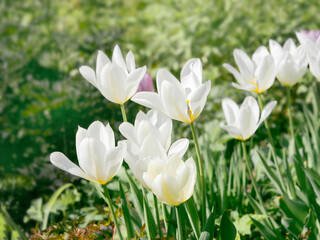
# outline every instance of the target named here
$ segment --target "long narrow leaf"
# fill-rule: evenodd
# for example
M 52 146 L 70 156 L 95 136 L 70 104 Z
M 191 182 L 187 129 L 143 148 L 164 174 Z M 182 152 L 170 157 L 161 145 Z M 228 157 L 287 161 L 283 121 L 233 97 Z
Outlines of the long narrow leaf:
M 134 229 L 132 223 L 132 221 L 130 213 L 127 202 L 126 197 L 121 183 L 119 180 L 119 186 L 121 202 L 122 209 L 124 217 L 127 233 L 128 238 L 130 239 L 135 237 Z

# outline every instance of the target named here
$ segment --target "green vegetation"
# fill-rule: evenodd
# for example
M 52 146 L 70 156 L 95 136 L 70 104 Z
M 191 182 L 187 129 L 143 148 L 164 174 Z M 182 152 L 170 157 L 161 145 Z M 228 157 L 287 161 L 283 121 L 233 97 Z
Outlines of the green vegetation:
M 245 93 L 233 88 L 230 83 L 236 80 L 221 65 L 226 62 L 233 63 L 233 49 L 240 48 L 250 54 L 261 45 L 267 45 L 270 38 L 283 43 L 289 36 L 295 39 L 295 32 L 320 28 L 320 2 L 316 0 L 268 0 L 229 0 L 162 1 L 72 0 L 68 1 L 4 0 L 0 3 L 0 154 L 0 239 L 18 239 L 21 232 L 28 233 L 43 226 L 51 226 L 45 231 L 59 235 L 68 231 L 83 235 L 76 229 L 87 226 L 86 231 L 98 231 L 100 224 L 105 224 L 105 233 L 95 237 L 101 239 L 112 234 L 110 211 L 96 193 L 94 185 L 56 169 L 49 161 L 48 155 L 54 151 L 62 151 L 76 163 L 75 135 L 78 125 L 87 128 L 94 120 L 109 121 L 115 130 L 122 121 L 121 112 L 117 105 L 107 101 L 96 89 L 80 76 L 78 68 L 83 65 L 95 66 L 97 50 L 102 50 L 109 55 L 116 44 L 120 45 L 122 52 L 133 51 L 138 66 L 147 65 L 148 71 L 154 79 L 159 68 L 165 68 L 178 75 L 184 63 L 190 58 L 197 57 L 202 60 L 205 78 L 212 80 L 212 88 L 204 111 L 195 122 L 198 131 L 200 149 L 204 157 L 208 209 L 211 214 L 207 222 L 215 224 L 216 229 L 205 228 L 207 234 L 223 240 L 223 234 L 233 234 L 221 230 L 216 226 L 230 226 L 232 221 L 242 239 L 257 239 L 263 236 L 267 239 L 277 239 L 279 233 L 283 239 L 302 239 L 298 236 L 305 229 L 310 230 L 310 240 L 319 238 L 320 198 L 320 153 L 319 84 L 309 72 L 292 90 L 293 122 L 297 138 L 295 143 L 291 141 L 286 106 L 286 89 L 277 82 L 262 97 L 264 102 L 277 100 L 278 104 L 269 121 L 284 179 L 284 194 L 280 193 L 276 173 L 267 139 L 266 129 L 262 126 L 246 146 L 254 166 L 254 172 L 266 207 L 273 222 L 268 222 L 263 214 L 253 190 L 247 195 L 242 190 L 243 158 L 240 143 L 232 139 L 218 126 L 223 119 L 221 104 L 222 98 L 229 97 L 240 103 L 244 98 Z M 119 207 L 116 214 L 124 220 L 120 206 L 125 194 L 130 203 L 125 210 L 132 212 L 136 235 L 143 238 L 147 229 L 142 223 L 141 212 L 132 210 L 132 202 L 139 201 L 144 208 L 143 200 L 126 193 L 132 186 L 123 170 L 118 177 L 124 186 L 120 193 L 118 181 L 114 179 L 108 186 L 111 196 Z M 187 124 L 174 122 L 174 137 L 192 137 Z M 144 108 L 129 101 L 126 107 L 129 121 L 133 121 L 138 110 Z M 164 210 L 171 220 L 174 214 L 169 207 Z M 185 232 L 192 233 L 192 227 L 187 224 Z M 195 153 L 191 147 L 189 153 L 196 159 Z M 277 231 L 273 231 L 270 225 L 276 226 Z M 116 130 L 118 140 L 122 138 Z M 56 190 L 65 185 L 63 190 Z

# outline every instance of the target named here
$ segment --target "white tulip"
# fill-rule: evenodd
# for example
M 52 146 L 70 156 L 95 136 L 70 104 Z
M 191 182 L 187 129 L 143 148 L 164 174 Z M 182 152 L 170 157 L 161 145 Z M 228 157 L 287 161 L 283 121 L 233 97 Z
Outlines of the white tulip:
M 308 37 L 301 33 L 296 33 L 298 39 L 306 52 L 308 59 L 309 64 L 311 73 L 316 77 L 319 82 L 320 80 L 320 36 L 317 40 L 316 43 L 313 41 Z
M 147 171 L 143 174 L 143 178 L 148 187 L 157 197 L 160 201 L 172 205 L 177 206 L 186 201 L 191 197 L 193 193 L 196 180 L 196 176 L 197 172 L 196 167 L 194 160 L 190 158 L 185 162 L 180 158 L 182 157 L 175 154 L 170 155 L 164 159 L 159 159 L 155 158 L 149 163 Z
M 134 125 L 127 122 L 122 123 L 119 128 L 120 131 L 127 140 L 125 140 L 127 144 L 127 151 L 125 159 L 134 175 L 144 187 L 148 188 L 143 179 L 143 173 L 147 171 L 150 161 L 156 158 L 162 159 L 167 154 L 175 154 L 181 156 L 186 152 L 189 142 L 187 139 L 180 139 L 170 146 L 171 142 L 172 120 L 162 113 L 155 110 L 150 110 L 146 115 L 141 111 L 137 114 Z
M 200 59 L 190 59 L 184 66 L 181 72 L 181 82 L 178 81 L 170 72 L 165 69 L 160 69 L 157 74 L 157 87 L 158 93 L 148 92 L 139 92 L 133 96 L 132 101 L 145 106 L 156 109 L 165 113 L 170 118 L 184 122 L 191 123 L 197 118 L 203 109 L 212 83 L 209 81 L 202 83 L 203 79 L 202 74 L 202 65 Z
M 260 117 L 260 109 L 258 104 L 254 97 L 247 96 L 239 109 L 238 105 L 232 100 L 227 98 L 222 100 L 222 106 L 227 123 L 227 125 L 221 124 L 221 127 L 225 130 L 234 138 L 244 141 L 251 137 L 255 132 L 263 121 L 269 116 L 275 106 L 277 102 L 275 101 L 268 103 L 263 110 Z
M 50 156 L 50 160 L 53 165 L 76 176 L 95 182 L 102 184 L 105 184 L 113 178 L 121 167 L 126 151 L 126 143 L 123 141 L 118 142 L 118 146 L 115 147 L 114 133 L 109 124 L 105 127 L 100 121 L 95 121 L 89 126 L 88 130 L 79 127 L 76 136 L 76 150 L 80 167 L 75 164 L 71 161 L 61 152 L 53 152 Z
M 275 78 L 276 71 L 275 64 L 273 58 L 265 47 L 263 46 L 257 49 L 254 53 L 251 60 L 249 56 L 243 51 L 239 49 L 235 49 L 233 53 L 236 62 L 239 68 L 239 72 L 233 67 L 229 64 L 222 64 L 230 73 L 232 73 L 238 82 L 239 83 L 232 83 L 233 86 L 239 89 L 258 93 L 262 93 L 268 89 L 273 85 Z
M 285 43 L 283 47 L 277 42 L 273 40 L 269 40 L 270 50 L 271 54 L 274 58 L 276 66 L 276 75 L 279 81 L 284 85 L 290 87 L 296 84 L 298 80 L 300 80 L 306 72 L 308 63 L 306 55 L 304 50 L 302 46 L 296 47 L 294 42 L 290 37 Z
M 146 66 L 136 69 L 135 63 L 135 59 L 133 54 L 130 50 L 126 57 L 126 62 L 121 54 L 121 50 L 117 44 L 114 49 L 112 57 L 112 61 L 101 51 L 98 52 L 96 67 L 96 72 L 90 66 L 84 66 L 80 67 L 79 71 L 83 77 L 100 91 L 104 97 L 110 101 L 118 104 L 122 104 L 129 100 L 137 90 L 140 82 L 146 72 Z

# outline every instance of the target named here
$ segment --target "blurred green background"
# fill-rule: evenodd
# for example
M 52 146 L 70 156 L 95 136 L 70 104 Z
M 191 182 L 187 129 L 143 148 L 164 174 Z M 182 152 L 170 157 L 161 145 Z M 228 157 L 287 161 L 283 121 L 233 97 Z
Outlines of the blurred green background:
M 110 0 L 72 0 L 68 1 L 56 0 L 1 0 L 0 5 L 0 172 L 0 199 L 14 220 L 27 231 L 36 225 L 36 219 L 25 218 L 33 200 L 41 198 L 46 200 L 57 187 L 67 182 L 79 180 L 54 168 L 49 162 L 48 155 L 54 151 L 62 151 L 71 159 L 76 160 L 74 139 L 78 125 L 87 128 L 89 124 L 95 120 L 108 121 L 116 129 L 122 118 L 118 106 L 109 102 L 92 86 L 79 75 L 78 68 L 83 65 L 95 66 L 97 50 L 102 50 L 110 56 L 114 46 L 119 43 L 123 54 L 132 49 L 136 59 L 137 66 L 147 65 L 148 71 L 154 79 L 158 68 L 166 68 L 171 71 L 178 77 L 183 64 L 193 56 L 202 59 L 205 78 L 212 80 L 212 88 L 205 110 L 198 121 L 199 125 L 221 116 L 220 106 L 222 98 L 231 97 L 236 100 L 244 98 L 244 93 L 231 88 L 232 77 L 221 65 L 225 62 L 233 64 L 233 48 L 241 48 L 251 55 L 255 49 L 261 45 L 267 45 L 270 38 L 283 43 L 289 36 L 295 38 L 296 31 L 317 29 L 320 25 L 320 2 L 316 0 L 261 0 L 173 1 L 128 0 L 124 1 Z M 133 120 L 139 106 L 129 102 L 129 121 Z M 281 100 L 281 95 L 277 94 L 278 83 L 269 91 L 271 99 Z

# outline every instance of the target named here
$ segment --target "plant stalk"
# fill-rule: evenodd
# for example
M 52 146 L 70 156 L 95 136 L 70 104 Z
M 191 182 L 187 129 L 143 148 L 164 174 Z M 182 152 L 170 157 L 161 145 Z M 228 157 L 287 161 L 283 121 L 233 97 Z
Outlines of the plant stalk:
M 120 104 L 121 111 L 124 123 L 125 122 L 127 122 L 126 110 L 125 109 L 124 103 L 122 104 Z
M 184 240 L 183 236 L 182 223 L 181 218 L 178 207 L 180 206 L 177 206 L 175 207 L 176 211 L 176 215 L 178 226 L 178 234 L 179 234 L 177 239 L 180 240 Z
M 202 217 L 201 226 L 204 227 L 206 220 L 206 201 L 205 184 L 203 170 L 202 164 L 199 147 L 195 130 L 193 123 L 194 122 L 190 123 L 191 130 L 194 141 L 195 146 L 196 150 L 197 157 L 198 163 L 198 167 L 200 180 L 201 190 L 202 208 Z
M 161 222 L 160 223 L 159 211 L 157 197 L 153 194 L 154 203 L 155 207 L 156 218 L 157 222 L 159 235 L 160 239 L 162 239 Z

